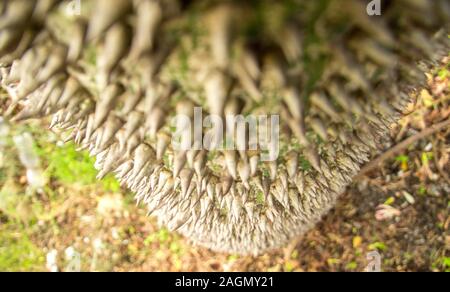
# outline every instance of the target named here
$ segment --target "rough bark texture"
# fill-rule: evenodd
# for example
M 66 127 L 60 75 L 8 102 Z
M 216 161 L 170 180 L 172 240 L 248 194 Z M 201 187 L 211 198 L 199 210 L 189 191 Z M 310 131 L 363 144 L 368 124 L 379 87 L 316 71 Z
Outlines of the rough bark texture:
M 381 16 L 367 16 L 366 1 L 353 0 L 287 1 L 237 1 L 113 0 L 81 1 L 80 15 L 66 14 L 69 1 L 47 0 L 10 0 L 0 2 L 0 56 L 1 84 L 13 100 L 7 113 L 16 121 L 53 115 L 52 126 L 68 131 L 69 137 L 96 156 L 100 177 L 111 171 L 136 194 L 136 199 L 145 203 L 162 224 L 187 236 L 194 242 L 216 250 L 237 253 L 257 253 L 280 246 L 312 226 L 335 204 L 336 199 L 376 149 L 377 141 L 386 134 L 389 124 L 397 118 L 411 90 L 425 81 L 423 73 L 435 59 L 448 53 L 449 43 L 447 33 L 450 11 L 447 0 L 383 1 Z M 201 150 L 175 151 L 172 147 L 170 118 L 177 114 L 193 115 L 194 107 L 201 107 L 203 112 L 223 116 L 227 114 L 280 114 L 280 157 L 274 162 L 260 162 L 261 151 L 211 151 Z

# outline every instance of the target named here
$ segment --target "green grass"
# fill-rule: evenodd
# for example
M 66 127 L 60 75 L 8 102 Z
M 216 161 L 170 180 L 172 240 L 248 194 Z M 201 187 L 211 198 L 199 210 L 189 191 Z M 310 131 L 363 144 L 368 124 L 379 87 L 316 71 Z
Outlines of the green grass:
M 386 247 L 385 243 L 381 242 L 375 242 L 373 243 L 368 246 L 369 250 L 371 250 L 386 251 L 387 249 L 387 245 Z
M 442 259 L 442 265 L 445 271 L 446 272 L 450 272 L 450 257 L 445 257 L 443 258 Z
M 357 262 L 353 262 L 355 261 L 348 263 L 345 268 L 346 270 L 351 271 L 355 271 L 358 267 L 358 266 Z
M 95 183 L 96 171 L 93 166 L 94 160 L 86 154 L 77 152 L 72 144 L 67 144 L 61 147 L 46 147 L 41 156 L 47 157 L 49 163 L 46 171 L 52 176 L 62 183 L 68 184 L 79 183 L 86 185 Z
M 97 183 L 97 170 L 94 168 L 95 158 L 90 157 L 87 152 L 77 152 L 74 143 L 69 143 L 62 146 L 56 146 L 52 144 L 45 144 L 39 151 L 41 157 L 48 161 L 48 165 L 46 172 L 49 176 L 54 178 L 61 183 L 70 185 L 73 184 L 89 185 Z M 108 191 L 116 192 L 120 190 L 120 186 L 116 179 L 113 176 L 109 175 L 102 180 L 100 182 L 105 190 Z
M 6 162 L 0 168 L 0 215 L 1 219 L 0 226 L 0 271 L 45 271 L 45 251 L 33 243 L 35 239 L 37 218 L 45 218 L 52 215 L 47 212 L 42 203 L 37 197 L 26 192 L 26 187 L 18 180 L 25 174 L 25 169 L 18 160 L 17 151 L 12 141 L 12 137 L 26 131 L 30 133 L 36 140 L 34 147 L 41 160 L 41 165 L 45 175 L 50 179 L 48 184 L 44 189 L 45 194 L 52 200 L 58 204 L 65 200 L 65 197 L 56 196 L 54 189 L 55 184 L 70 187 L 75 185 L 88 186 L 97 186 L 103 190 L 114 192 L 120 191 L 120 186 L 116 179 L 111 175 L 100 181 L 96 179 L 97 171 L 94 167 L 95 159 L 90 157 L 86 152 L 77 152 L 75 145 L 70 143 L 61 146 L 57 146 L 55 135 L 49 133 L 38 127 L 18 125 L 14 127 L 8 136 L 2 150 L 7 153 Z M 55 234 L 59 233 L 54 229 Z
M 45 171 L 45 175 L 53 179 L 62 184 L 70 185 L 74 184 L 89 185 L 101 184 L 106 191 L 118 192 L 120 189 L 120 185 L 112 175 L 109 175 L 99 182 L 96 178 L 98 171 L 94 168 L 95 158 L 89 156 L 86 151 L 76 151 L 76 145 L 73 143 L 67 143 L 61 146 L 57 146 L 57 140 L 55 135 L 38 126 L 29 125 L 15 126 L 12 131 L 6 139 L 6 147 L 2 150 L 8 153 L 8 161 L 7 165 L 0 169 L 0 184 L 7 177 L 15 176 L 22 173 L 23 167 L 17 160 L 16 149 L 12 140 L 12 136 L 25 132 L 29 132 L 36 140 L 34 147 L 41 160 L 42 166 Z
M 17 230 L 11 231 L 6 228 L 5 224 L 0 230 L 1 235 L 0 238 L 0 271 L 10 272 L 11 271 L 42 271 L 45 265 L 45 257 L 43 251 L 41 250 L 33 244 L 24 232 L 17 232 Z
M 405 155 L 400 155 L 398 156 L 394 159 L 398 162 L 402 163 L 407 162 L 405 163 L 409 162 L 409 156 Z
M 432 263 L 431 268 L 434 270 L 448 272 L 450 272 L 450 257 L 443 256 L 438 258 Z

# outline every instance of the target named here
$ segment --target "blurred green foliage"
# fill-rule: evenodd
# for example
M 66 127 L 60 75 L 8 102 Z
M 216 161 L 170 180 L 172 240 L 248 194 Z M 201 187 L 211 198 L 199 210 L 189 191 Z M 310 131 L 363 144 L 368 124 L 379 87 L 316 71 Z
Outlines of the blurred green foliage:
M 17 232 L 17 229 L 13 231 L 8 229 L 8 225 L 4 225 L 0 224 L 0 271 L 8 272 L 11 271 L 42 271 L 45 264 L 45 257 L 43 251 L 41 250 L 33 244 L 25 233 L 26 232 Z
M 53 144 L 45 144 L 39 149 L 40 156 L 46 159 L 48 163 L 46 171 L 50 177 L 52 177 L 65 184 L 73 184 L 78 183 L 83 185 L 96 184 L 97 182 L 96 176 L 98 171 L 94 168 L 95 158 L 91 157 L 85 152 L 77 152 L 74 143 L 68 143 L 61 146 L 56 146 Z M 120 186 L 116 179 L 113 176 L 109 175 L 100 181 L 106 191 L 116 192 L 120 190 Z

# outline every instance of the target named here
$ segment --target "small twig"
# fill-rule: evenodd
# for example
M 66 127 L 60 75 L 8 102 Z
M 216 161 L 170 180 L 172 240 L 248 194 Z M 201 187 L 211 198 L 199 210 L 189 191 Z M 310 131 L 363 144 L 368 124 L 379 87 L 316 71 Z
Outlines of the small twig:
M 450 118 L 449 118 L 437 124 L 435 124 L 412 136 L 404 140 L 385 152 L 379 156 L 374 160 L 370 162 L 362 168 L 360 172 L 354 179 L 360 179 L 368 173 L 379 167 L 380 164 L 390 158 L 399 153 L 410 145 L 428 136 L 440 131 L 445 128 L 450 126 Z

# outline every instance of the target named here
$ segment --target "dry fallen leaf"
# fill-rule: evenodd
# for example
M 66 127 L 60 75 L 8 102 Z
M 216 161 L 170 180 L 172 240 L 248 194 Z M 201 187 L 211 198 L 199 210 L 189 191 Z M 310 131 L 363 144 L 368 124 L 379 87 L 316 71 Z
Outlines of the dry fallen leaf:
M 356 237 L 353 237 L 353 246 L 354 248 L 358 248 L 361 245 L 362 241 L 362 237 L 358 236 L 354 236 Z
M 393 207 L 388 205 L 383 204 L 378 206 L 376 212 L 375 211 L 375 216 L 376 220 L 381 221 L 383 221 L 388 220 L 401 215 L 401 211 Z

